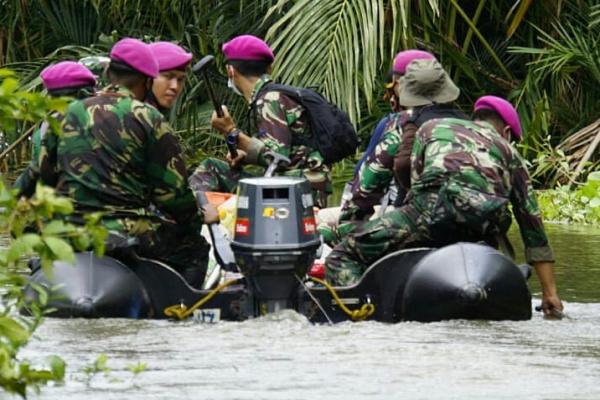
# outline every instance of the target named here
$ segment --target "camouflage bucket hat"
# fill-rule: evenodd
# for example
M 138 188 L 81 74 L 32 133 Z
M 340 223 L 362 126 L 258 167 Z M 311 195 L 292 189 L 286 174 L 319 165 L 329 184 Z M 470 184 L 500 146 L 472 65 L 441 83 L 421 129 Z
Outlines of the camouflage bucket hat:
M 414 107 L 437 103 L 448 103 L 454 101 L 459 97 L 460 91 L 437 60 L 423 60 L 419 59 L 413 61 L 407 66 L 406 73 L 400 80 L 399 101 L 400 105 L 406 107 Z
M 109 83 L 106 78 L 106 70 L 110 62 L 110 58 L 105 56 L 86 56 L 88 57 L 81 58 L 78 62 L 88 68 L 97 78 L 97 84 L 96 86 L 100 88 L 105 86 Z

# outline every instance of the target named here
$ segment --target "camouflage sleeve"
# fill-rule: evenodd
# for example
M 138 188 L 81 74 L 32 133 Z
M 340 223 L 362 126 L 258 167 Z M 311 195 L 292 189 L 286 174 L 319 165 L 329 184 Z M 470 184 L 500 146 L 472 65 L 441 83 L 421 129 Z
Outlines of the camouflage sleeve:
M 513 161 L 511 167 L 511 178 L 512 188 L 510 196 L 511 203 L 513 207 L 513 212 L 518 223 L 525 248 L 525 255 L 528 263 L 539 261 L 554 261 L 553 253 L 550 247 L 548 239 L 544 229 L 542 218 L 528 172 L 524 162 L 515 150 Z
M 45 132 L 41 138 L 39 152 L 37 156 L 37 163 L 39 166 L 39 171 L 41 182 L 45 185 L 55 187 L 57 183 L 58 177 L 57 155 L 58 141 L 57 135 L 53 132 Z
M 391 126 L 383 135 L 373 151 L 362 165 L 358 173 L 352 188 L 352 196 L 342 211 L 340 221 L 361 220 L 373 213 L 373 206 L 378 205 L 385 194 L 393 178 L 393 165 L 394 157 L 398 151 L 401 143 L 401 136 L 395 126 Z
M 152 119 L 154 130 L 153 135 L 150 139 L 147 154 L 146 172 L 151 189 L 151 201 L 158 209 L 179 222 L 193 222 L 197 217 L 201 223 L 201 213 L 198 213 L 198 208 L 193 194 L 187 183 L 187 171 L 182 155 L 181 147 L 168 124 L 156 110 L 149 110 L 149 119 Z
M 264 153 L 269 150 L 283 155 L 289 158 L 292 142 L 292 131 L 290 127 L 298 124 L 303 111 L 302 107 L 287 96 L 277 91 L 272 91 L 265 94 L 264 98 L 256 104 L 257 122 L 258 133 L 257 138 L 263 142 L 264 146 L 260 151 L 258 158 L 258 164 L 264 166 L 268 166 L 269 160 L 264 157 Z
M 29 198 L 34 194 L 35 190 L 36 184 L 39 178 L 39 168 L 37 168 L 37 163 L 32 159 L 28 165 L 13 184 L 13 188 L 18 190 L 17 196 L 25 196 Z

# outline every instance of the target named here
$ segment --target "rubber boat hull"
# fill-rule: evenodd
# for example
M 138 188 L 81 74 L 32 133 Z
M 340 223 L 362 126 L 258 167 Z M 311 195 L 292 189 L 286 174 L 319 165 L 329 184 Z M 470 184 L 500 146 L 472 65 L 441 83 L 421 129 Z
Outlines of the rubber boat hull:
M 531 319 L 531 297 L 527 284 L 527 275 L 508 258 L 490 247 L 471 243 L 459 243 L 439 249 L 409 249 L 390 254 L 369 267 L 359 282 L 352 286 L 334 288 L 348 309 L 356 309 L 367 303 L 375 304 L 375 312 L 369 319 L 386 322 L 396 322 L 405 320 L 429 322 L 450 319 L 524 320 Z M 50 292 L 49 306 L 54 310 L 50 315 L 61 317 L 99 318 L 104 317 L 165 319 L 164 309 L 175 304 L 192 305 L 211 291 L 193 289 L 173 268 L 154 260 L 139 259 L 130 266 L 110 257 L 99 258 L 90 253 L 76 254 L 76 266 L 60 262 L 54 263 L 52 278 L 48 277 L 40 270 L 32 272 L 31 285 L 25 290 L 30 300 L 39 296 L 34 287 L 46 287 Z M 349 319 L 324 286 L 316 285 L 301 288 L 294 303 L 297 310 L 316 323 L 345 321 Z M 254 316 L 253 298 L 246 285 L 240 284 L 225 289 L 205 304 L 202 309 L 218 309 L 222 320 L 242 320 Z

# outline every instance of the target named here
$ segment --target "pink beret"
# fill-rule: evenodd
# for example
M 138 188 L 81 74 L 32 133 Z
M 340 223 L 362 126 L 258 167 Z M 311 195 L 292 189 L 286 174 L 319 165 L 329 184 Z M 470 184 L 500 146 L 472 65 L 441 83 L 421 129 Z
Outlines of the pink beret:
M 274 61 L 274 55 L 267 43 L 257 37 L 250 35 L 242 35 L 234 38 L 222 46 L 222 50 L 225 56 L 228 61 L 237 60 L 259 60 Z
M 413 61 L 418 59 L 429 60 L 435 60 L 435 56 L 428 52 L 420 50 L 407 50 L 399 52 L 394 59 L 393 72 L 397 74 L 405 74 L 407 65 Z
M 474 112 L 483 109 L 487 109 L 495 111 L 511 129 L 513 137 L 517 140 L 521 140 L 522 132 L 519 117 L 517 112 L 510 102 L 500 97 L 489 95 L 478 98 L 474 105 Z
M 158 64 L 149 46 L 143 42 L 139 40 L 131 38 L 126 38 L 117 42 L 111 49 L 110 58 L 113 60 L 123 62 L 135 70 L 143 74 L 152 78 L 156 78 L 159 73 Z
M 163 71 L 182 68 L 188 65 L 192 58 L 192 54 L 187 52 L 181 47 L 169 42 L 156 42 L 149 44 L 149 46 L 155 57 L 158 63 L 159 71 Z
M 44 87 L 49 90 L 53 90 L 74 87 L 94 86 L 96 83 L 96 78 L 90 70 L 81 64 L 73 61 L 63 61 L 56 64 L 46 67 L 40 74 Z

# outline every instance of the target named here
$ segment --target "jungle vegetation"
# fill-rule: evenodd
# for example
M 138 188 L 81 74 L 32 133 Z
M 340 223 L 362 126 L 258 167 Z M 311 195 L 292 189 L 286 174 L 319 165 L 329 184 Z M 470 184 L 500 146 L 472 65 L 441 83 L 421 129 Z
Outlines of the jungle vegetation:
M 443 1 L 375 0 L 144 0 L 0 0 L 0 64 L 16 70 L 26 90 L 39 88 L 38 74 L 49 63 L 64 59 L 78 59 L 89 54 L 106 54 L 113 42 L 125 36 L 139 37 L 147 41 L 166 40 L 178 42 L 199 57 L 210 53 L 221 57 L 220 46 L 231 37 L 243 33 L 252 33 L 266 38 L 276 51 L 275 78 L 286 83 L 316 87 L 349 114 L 363 137 L 367 137 L 376 121 L 387 112 L 387 106 L 381 99 L 383 77 L 390 67 L 394 54 L 402 49 L 416 47 L 432 51 L 449 71 L 462 91 L 460 105 L 468 112 L 474 99 L 483 94 L 495 94 L 507 97 L 518 105 L 525 129 L 522 151 L 534 164 L 533 173 L 539 187 L 552 188 L 558 183 L 571 184 L 584 181 L 586 172 L 597 169 L 600 132 L 600 4 L 593 0 L 552 1 L 512 0 Z M 190 157 L 202 156 L 197 149 L 222 148 L 220 140 L 209 128 L 207 121 L 210 110 L 202 81 L 191 76 L 172 116 L 172 122 L 184 140 Z M 244 120 L 244 105 L 226 90 L 222 57 L 218 69 L 212 73 L 224 101 L 237 111 L 238 119 Z M 338 179 L 343 180 L 352 169 L 343 167 L 338 169 Z M 7 143 L 15 138 L 21 131 L 7 132 Z

